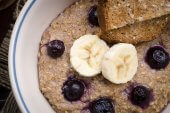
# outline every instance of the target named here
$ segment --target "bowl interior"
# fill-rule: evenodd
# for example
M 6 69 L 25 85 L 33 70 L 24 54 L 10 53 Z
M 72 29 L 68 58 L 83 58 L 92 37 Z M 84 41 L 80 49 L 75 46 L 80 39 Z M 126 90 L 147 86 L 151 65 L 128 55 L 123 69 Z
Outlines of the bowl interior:
M 42 35 L 44 31 L 49 25 L 54 18 L 67 7 L 71 4 L 78 0 L 29 0 L 25 6 L 24 7 L 16 23 L 12 34 L 12 38 L 10 43 L 9 58 L 9 65 L 10 77 L 13 90 L 14 93 L 17 101 L 23 113 L 54 113 L 53 109 L 51 107 L 41 93 L 39 89 L 39 85 L 37 67 L 37 62 L 38 58 L 37 58 L 40 40 Z M 167 107 L 164 113 L 169 113 L 170 111 L 170 107 Z
M 54 112 L 51 107 L 41 93 L 39 89 L 39 84 L 37 70 L 37 58 L 40 40 L 42 35 L 44 31 L 49 25 L 54 18 L 67 7 L 71 4 L 77 0 L 29 0 L 24 7 L 16 23 L 12 34 L 12 38 L 10 43 L 9 58 L 9 66 L 10 76 L 11 82 L 16 99 L 23 113 L 52 113 Z

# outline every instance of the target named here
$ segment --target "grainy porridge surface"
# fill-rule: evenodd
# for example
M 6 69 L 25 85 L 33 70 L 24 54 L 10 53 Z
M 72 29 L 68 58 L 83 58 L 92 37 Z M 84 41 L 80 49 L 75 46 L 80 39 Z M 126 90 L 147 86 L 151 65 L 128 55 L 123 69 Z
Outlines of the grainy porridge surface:
M 166 49 L 170 54 L 170 32 L 165 33 L 159 38 L 153 41 L 136 45 L 136 48 L 138 53 L 138 57 L 139 63 L 138 70 L 134 78 L 129 82 L 125 84 L 116 85 L 104 79 L 102 75 L 90 78 L 85 78 L 81 77 L 71 69 L 69 58 L 69 53 L 73 43 L 75 39 L 77 39 L 81 36 L 87 34 L 99 34 L 101 30 L 97 27 L 90 25 L 87 19 L 88 17 L 88 13 L 91 7 L 97 4 L 97 0 L 82 0 L 72 5 L 68 8 L 56 18 L 46 30 L 43 35 L 41 40 L 39 53 L 38 57 L 39 59 L 38 66 L 39 72 L 40 88 L 42 92 L 45 97 L 49 102 L 55 111 L 59 113 L 88 113 L 90 112 L 87 108 L 90 102 L 100 97 L 107 97 L 113 100 L 115 108 L 115 113 L 159 113 L 162 109 L 166 107 L 170 98 L 170 64 L 164 69 L 157 71 L 152 69 L 145 63 L 144 59 L 146 51 L 152 46 L 158 44 L 163 44 Z M 132 104 L 128 99 L 128 95 L 126 91 L 131 84 L 141 84 L 146 86 L 152 89 L 153 95 L 153 99 L 150 104 L 145 110 L 141 108 Z M 78 78 L 82 79 L 89 85 L 86 89 L 84 94 L 80 100 L 75 102 L 70 102 L 65 99 L 63 95 L 62 90 L 63 85 L 68 78 L 68 77 L 74 75 Z M 51 41 L 56 39 L 63 41 L 65 45 L 65 49 L 64 53 L 60 58 L 54 59 L 50 58 L 47 54 L 47 49 L 46 44 Z

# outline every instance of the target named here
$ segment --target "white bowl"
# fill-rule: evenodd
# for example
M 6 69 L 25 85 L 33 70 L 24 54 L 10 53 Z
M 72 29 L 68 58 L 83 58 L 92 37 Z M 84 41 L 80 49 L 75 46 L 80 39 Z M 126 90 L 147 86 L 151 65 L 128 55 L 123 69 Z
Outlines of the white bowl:
M 37 56 L 39 47 L 39 43 L 41 39 L 42 34 L 44 31 L 49 25 L 54 18 L 67 7 L 71 4 L 77 0 L 28 0 L 28 1 L 21 12 L 20 15 L 17 20 L 13 31 L 11 40 L 10 44 L 9 57 L 9 66 L 10 78 L 12 86 L 13 91 L 18 104 L 22 112 L 23 113 L 54 113 L 54 111 L 46 100 L 41 93 L 39 89 L 39 84 L 37 70 Z M 163 112 L 166 113 L 170 113 L 170 106 Z

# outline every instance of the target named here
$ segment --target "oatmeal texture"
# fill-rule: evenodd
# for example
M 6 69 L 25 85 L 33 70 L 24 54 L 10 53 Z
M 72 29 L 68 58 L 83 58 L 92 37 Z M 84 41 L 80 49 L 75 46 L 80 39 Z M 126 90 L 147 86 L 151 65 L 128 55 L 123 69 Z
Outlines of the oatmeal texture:
M 160 44 L 164 46 L 170 54 L 170 32 L 164 33 L 161 37 L 156 39 L 153 41 L 136 45 L 138 56 L 139 63 L 138 70 L 134 78 L 129 82 L 125 84 L 116 85 L 104 79 L 102 75 L 99 75 L 95 77 L 89 78 L 80 77 L 71 67 L 69 57 L 70 49 L 72 46 L 73 42 L 81 36 L 87 34 L 99 34 L 101 28 L 90 25 L 88 21 L 88 13 L 91 7 L 97 4 L 98 0 L 82 0 L 72 5 L 68 8 L 56 18 L 46 30 L 43 35 L 41 40 L 39 53 L 38 58 L 38 66 L 40 85 L 40 90 L 51 105 L 54 110 L 58 113 L 91 113 L 88 109 L 89 103 L 94 100 L 100 97 L 107 97 L 113 100 L 115 105 L 115 113 L 158 113 L 162 111 L 162 109 L 166 107 L 170 98 L 170 64 L 164 69 L 158 71 L 150 68 L 144 61 L 146 51 L 153 45 Z M 128 99 L 128 95 L 126 91 L 131 84 L 138 84 L 145 85 L 150 88 L 153 92 L 153 100 L 147 108 L 143 109 L 139 107 L 132 104 Z M 73 75 L 86 82 L 87 86 L 84 93 L 82 97 L 79 101 L 70 102 L 65 99 L 62 92 L 63 85 L 68 78 Z M 47 49 L 46 44 L 53 40 L 59 40 L 63 41 L 65 45 L 65 49 L 64 53 L 61 57 L 54 59 L 47 55 Z

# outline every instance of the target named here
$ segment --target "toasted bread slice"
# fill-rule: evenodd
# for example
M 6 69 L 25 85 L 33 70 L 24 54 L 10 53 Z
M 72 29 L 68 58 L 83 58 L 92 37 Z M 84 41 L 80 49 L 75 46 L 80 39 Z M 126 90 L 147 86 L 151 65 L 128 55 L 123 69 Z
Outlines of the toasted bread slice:
M 155 18 L 160 17 L 164 15 L 170 14 L 170 1 L 168 0 L 99 0 L 98 10 L 99 18 L 99 23 L 102 30 L 107 31 L 114 29 L 115 29 L 137 22 L 149 20 Z
M 101 38 L 108 42 L 109 43 L 113 43 L 120 42 L 136 44 L 138 43 L 152 40 L 159 36 L 166 27 L 168 23 L 168 19 L 170 18 L 170 15 L 165 15 L 167 16 L 164 16 L 150 20 L 145 21 L 136 23 L 131 25 L 127 25 L 127 26 L 112 30 L 108 32 L 103 32 L 101 36 Z

